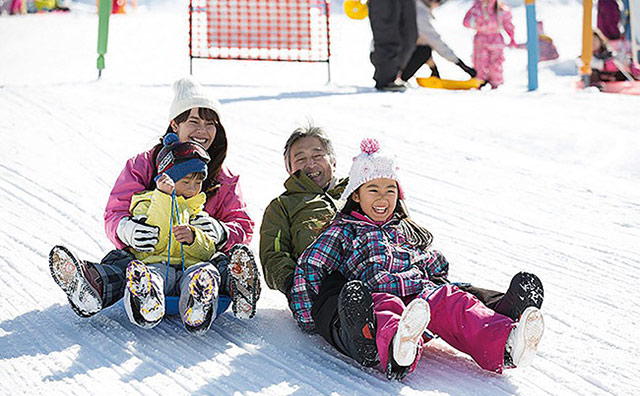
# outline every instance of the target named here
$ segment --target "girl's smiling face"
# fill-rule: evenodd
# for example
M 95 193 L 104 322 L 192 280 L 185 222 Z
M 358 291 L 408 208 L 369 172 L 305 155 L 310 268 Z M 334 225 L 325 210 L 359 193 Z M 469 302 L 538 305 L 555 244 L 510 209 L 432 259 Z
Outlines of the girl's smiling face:
M 368 217 L 377 222 L 382 222 L 387 220 L 395 210 L 398 198 L 398 187 L 395 180 L 386 178 L 379 178 L 370 181 L 360 186 L 353 194 L 353 200 L 360 204 L 361 209 Z

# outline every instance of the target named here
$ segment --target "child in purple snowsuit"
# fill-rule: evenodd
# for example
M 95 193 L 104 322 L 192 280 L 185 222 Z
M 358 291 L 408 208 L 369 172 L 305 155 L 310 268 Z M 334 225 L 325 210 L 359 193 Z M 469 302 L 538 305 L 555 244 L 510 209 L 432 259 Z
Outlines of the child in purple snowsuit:
M 375 336 L 381 365 L 389 379 L 401 379 L 414 368 L 420 358 L 425 328 L 455 348 L 468 354 L 484 369 L 500 373 L 505 368 L 526 366 L 533 358 L 544 329 L 543 319 L 538 307 L 528 305 L 517 322 L 488 308 L 472 295 L 449 283 L 442 284 L 436 280 L 446 278 L 449 264 L 440 252 L 429 250 L 433 235 L 409 218 L 403 204 L 403 195 L 397 175 L 397 167 L 393 158 L 380 153 L 378 141 L 366 139 L 361 145 L 362 151 L 354 160 L 350 173 L 350 180 L 342 198 L 347 200 L 345 205 L 328 226 L 299 258 L 295 272 L 291 303 L 292 312 L 302 329 L 314 329 L 311 307 L 323 278 L 337 270 L 352 282 L 363 282 L 372 293 L 377 332 Z
M 478 73 L 476 77 L 488 82 L 494 89 L 503 83 L 503 68 L 504 56 L 503 52 L 505 43 L 500 31 L 504 30 L 510 38 L 509 46 L 516 46 L 514 38 L 514 26 L 512 22 L 512 16 L 509 8 L 496 0 L 475 0 L 472 6 L 466 14 L 463 20 L 463 26 L 475 29 L 473 56 L 474 67 Z

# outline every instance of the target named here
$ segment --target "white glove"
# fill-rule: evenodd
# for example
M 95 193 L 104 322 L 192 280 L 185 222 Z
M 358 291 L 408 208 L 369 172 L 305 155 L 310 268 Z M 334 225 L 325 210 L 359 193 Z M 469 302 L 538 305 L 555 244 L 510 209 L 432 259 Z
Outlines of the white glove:
M 145 222 L 148 217 L 140 215 L 133 218 L 125 217 L 119 223 L 116 232 L 120 240 L 137 251 L 142 252 L 152 252 L 158 242 L 159 228 L 155 226 L 147 225 Z
M 198 228 L 201 230 L 213 240 L 217 248 L 219 248 L 226 243 L 228 237 L 228 233 L 226 227 L 223 223 L 216 219 L 209 216 L 208 214 L 201 212 L 194 216 L 190 221 L 190 225 Z

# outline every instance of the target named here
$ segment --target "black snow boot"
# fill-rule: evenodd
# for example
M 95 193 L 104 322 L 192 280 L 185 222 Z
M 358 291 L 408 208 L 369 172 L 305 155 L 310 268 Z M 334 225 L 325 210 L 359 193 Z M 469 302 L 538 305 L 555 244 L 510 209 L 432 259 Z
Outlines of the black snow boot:
M 389 348 L 389 357 L 387 365 L 385 370 L 386 378 L 391 381 L 394 380 L 401 381 L 406 377 L 410 370 L 412 366 L 401 366 L 394 360 L 393 353 L 393 342 L 391 342 Z
M 517 322 L 526 308 L 533 307 L 540 308 L 544 298 L 544 292 L 542 283 L 538 277 L 532 273 L 520 272 L 513 277 L 506 293 L 496 305 L 494 311 L 509 317 Z
M 379 363 L 379 359 L 377 351 L 376 340 L 375 316 L 373 309 L 373 300 L 371 294 L 362 281 L 354 280 L 345 284 L 340 293 L 338 300 L 338 312 L 340 320 L 341 338 L 342 341 L 351 356 L 362 365 L 368 367 L 373 367 Z

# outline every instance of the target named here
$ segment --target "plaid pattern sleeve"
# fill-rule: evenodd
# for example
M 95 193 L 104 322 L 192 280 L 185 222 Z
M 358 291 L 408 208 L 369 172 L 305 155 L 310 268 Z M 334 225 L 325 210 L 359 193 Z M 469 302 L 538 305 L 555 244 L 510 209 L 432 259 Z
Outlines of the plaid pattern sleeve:
M 429 277 L 442 277 L 446 278 L 448 275 L 449 266 L 449 262 L 441 252 L 437 250 L 431 250 L 425 258 L 420 264 L 422 269 L 426 272 Z
M 334 223 L 313 242 L 303 253 L 298 260 L 294 275 L 293 285 L 291 291 L 291 310 L 301 329 L 310 332 L 316 330 L 311 315 L 311 308 L 319 291 L 320 286 L 324 277 L 335 270 L 338 264 L 347 256 L 343 248 L 343 229 Z
M 372 292 L 385 292 L 400 296 L 412 295 L 421 292 L 429 282 L 425 278 L 423 271 L 411 263 L 409 255 L 403 253 L 395 246 L 389 242 L 389 236 L 385 236 L 384 232 L 381 228 L 368 225 L 354 225 L 353 252 L 346 259 L 341 267 L 347 278 L 362 280 Z
M 384 292 L 400 296 L 405 296 L 417 294 L 430 287 L 431 283 L 425 279 L 423 273 L 417 267 L 413 266 L 407 270 L 401 272 L 393 273 L 386 271 L 377 271 L 372 278 L 368 279 L 367 284 L 372 291 L 377 292 Z

